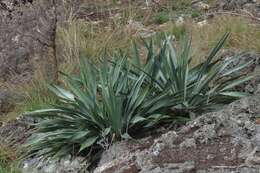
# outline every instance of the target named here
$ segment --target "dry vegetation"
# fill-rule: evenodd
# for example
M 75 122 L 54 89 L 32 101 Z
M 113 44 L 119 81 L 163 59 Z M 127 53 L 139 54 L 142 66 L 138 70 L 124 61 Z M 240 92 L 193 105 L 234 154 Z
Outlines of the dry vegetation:
M 20 173 L 20 172 L 17 168 L 16 163 L 15 163 L 17 159 L 17 155 L 19 155 L 15 152 L 17 151 L 14 151 L 8 147 L 7 147 L 0 143 L 0 173 Z

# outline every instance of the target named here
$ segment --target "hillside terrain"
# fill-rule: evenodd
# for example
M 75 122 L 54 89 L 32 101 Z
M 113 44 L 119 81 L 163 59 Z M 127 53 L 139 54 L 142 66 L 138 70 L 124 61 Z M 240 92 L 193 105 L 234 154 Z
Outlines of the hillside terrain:
M 197 173 L 244 172 L 255 173 L 260 171 L 260 41 L 260 0 L 105 0 L 0 0 L 0 173 L 83 173 L 87 172 L 102 173 Z M 106 116 L 120 116 L 116 110 L 120 107 L 120 111 L 133 116 L 126 124 L 111 118 L 104 122 Z M 84 143 L 86 147 L 76 145 L 84 137 L 88 136 L 92 129 L 94 134 L 100 133 L 102 137 L 92 137 Z M 179 96 L 185 99 L 178 105 L 171 106 L 169 102 L 178 102 L 178 99 L 172 101 L 165 96 Z M 64 134 L 56 133 L 61 138 L 47 137 L 55 128 L 63 128 Z M 176 54 L 186 60 L 174 60 L 174 52 L 171 41 L 176 45 L 176 50 L 184 54 Z M 205 82 L 207 87 L 191 92 L 190 87 Z M 74 122 L 74 116 L 89 114 L 97 116 L 90 120 L 83 117 L 77 117 L 80 121 Z M 67 137 L 72 127 L 78 130 L 77 125 L 82 132 Z M 171 86 L 174 94 L 159 94 Z M 37 114 L 43 109 L 47 109 L 45 118 Z M 92 128 L 84 126 L 84 121 L 95 124 Z M 219 92 L 211 103 L 210 97 L 215 91 Z M 218 94 L 226 95 L 229 99 L 222 101 Z M 209 104 L 221 105 L 212 111 Z M 42 149 L 45 146 L 52 147 L 51 151 Z M 164 61 L 162 57 L 173 58 L 173 60 Z M 54 151 L 55 159 L 47 155 Z M 215 62 L 209 63 L 211 57 L 216 57 Z M 189 100 L 189 94 L 198 100 Z M 113 57 L 105 61 L 102 56 Z M 162 88 L 164 80 L 170 80 Z M 173 114 L 180 115 L 173 118 L 168 117 Z M 194 73 L 197 69 L 201 70 L 201 74 Z M 197 76 L 199 81 L 194 80 L 192 75 Z M 122 96 L 122 100 L 117 101 L 118 95 Z M 89 63 L 82 61 L 83 55 Z M 169 72 L 167 68 L 172 68 L 173 73 Z M 205 92 L 208 99 L 202 98 Z M 84 133 L 82 128 L 89 128 Z M 96 130 L 98 125 L 102 132 Z M 212 79 L 220 74 L 217 80 Z M 66 147 L 59 150 L 60 145 Z M 164 76 L 157 79 L 163 72 Z M 113 61 L 118 56 L 120 60 Z M 183 86 L 179 79 L 184 81 Z M 65 91 L 71 89 L 72 93 Z M 41 136 L 46 131 L 46 136 Z M 88 94 L 86 96 L 80 90 Z

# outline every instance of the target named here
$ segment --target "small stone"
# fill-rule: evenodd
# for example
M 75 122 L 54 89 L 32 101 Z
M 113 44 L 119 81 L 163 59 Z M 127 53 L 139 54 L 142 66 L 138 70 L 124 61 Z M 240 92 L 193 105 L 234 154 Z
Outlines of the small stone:
M 183 17 L 182 16 L 178 18 L 175 23 L 177 26 L 182 26 L 185 22 Z
M 185 148 L 196 148 L 196 142 L 194 138 L 187 138 L 189 139 L 185 139 L 185 141 L 184 141 L 180 144 L 180 148 L 184 149 Z
M 254 131 L 255 129 L 255 124 L 250 121 L 246 121 L 245 124 L 245 128 L 251 131 Z
M 63 164 L 64 164 L 64 167 L 69 167 L 71 163 L 70 160 L 65 160 Z
M 54 164 L 50 164 L 52 165 L 49 165 L 45 167 L 44 167 L 43 171 L 46 173 L 55 173 L 57 169 L 56 165 Z
M 156 143 L 152 150 L 153 155 L 158 156 L 163 149 L 164 149 L 165 145 L 162 143 Z
M 210 9 L 210 5 L 200 1 L 200 2 L 195 3 L 193 4 L 193 8 L 195 8 L 197 10 L 202 11 L 206 11 Z
M 206 25 L 207 25 L 207 20 L 204 20 L 197 23 L 198 28 L 199 27 L 202 27 Z
M 209 10 L 210 8 L 210 6 L 208 4 L 201 2 L 200 5 L 201 10 Z
M 211 160 L 214 159 L 214 155 L 210 154 L 208 155 L 207 156 L 207 160 Z

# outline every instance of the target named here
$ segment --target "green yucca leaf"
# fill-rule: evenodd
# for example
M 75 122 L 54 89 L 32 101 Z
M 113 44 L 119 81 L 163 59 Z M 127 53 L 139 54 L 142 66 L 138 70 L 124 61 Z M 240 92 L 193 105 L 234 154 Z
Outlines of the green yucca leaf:
M 206 73 L 209 66 L 213 59 L 219 51 L 223 46 L 230 34 L 231 33 L 225 33 L 222 38 L 221 38 L 217 44 L 212 50 L 204 63 L 202 67 L 202 71 L 201 69 L 199 77 L 203 75 L 205 73 Z
M 232 74 L 233 73 L 241 70 L 245 68 L 246 67 L 247 67 L 251 64 L 252 64 L 253 61 L 249 61 L 249 62 L 242 64 L 239 66 L 237 66 L 232 69 L 230 69 L 226 72 L 221 75 L 221 77 L 227 76 Z M 237 58 L 239 57 L 234 57 Z
M 49 89 L 53 92 L 59 97 L 66 100 L 73 101 L 74 101 L 74 95 L 70 92 L 58 86 L 52 85 L 51 86 L 50 84 Z
M 97 141 L 98 137 L 96 136 L 91 137 L 86 138 L 86 139 L 82 144 L 81 142 L 81 146 L 79 152 L 80 152 L 89 147 L 90 147 Z
M 133 59 L 133 64 L 137 66 L 137 67 L 141 67 L 141 59 L 139 54 L 139 50 L 135 41 L 133 41 L 133 50 L 134 54 Z
M 237 92 L 233 91 L 234 92 L 230 91 L 231 92 L 226 91 L 228 92 L 220 92 L 219 94 L 221 95 L 233 97 L 240 98 L 244 97 L 249 96 L 249 94 L 241 92 Z
M 221 89 L 220 91 L 224 91 L 234 88 L 234 87 L 246 82 L 252 79 L 254 77 L 252 76 L 245 76 L 247 77 L 240 78 L 230 82 Z
M 146 121 L 147 119 L 143 117 L 140 116 L 136 116 L 131 119 L 131 123 L 134 124 Z
M 83 137 L 83 140 L 86 136 L 90 134 L 90 131 L 86 130 L 87 131 L 76 131 L 73 135 L 71 139 L 71 141 L 79 142 L 80 139 L 81 141 Z

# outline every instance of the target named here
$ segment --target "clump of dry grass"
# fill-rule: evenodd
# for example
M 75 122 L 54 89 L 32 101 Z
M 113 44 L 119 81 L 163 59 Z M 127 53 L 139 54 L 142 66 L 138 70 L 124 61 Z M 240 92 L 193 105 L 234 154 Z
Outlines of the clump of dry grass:
M 228 31 L 232 34 L 226 45 L 226 47 L 230 48 L 234 48 L 238 49 L 242 51 L 251 51 L 260 52 L 260 31 L 259 24 L 257 24 L 249 19 L 243 17 L 229 16 L 218 16 L 220 17 L 216 17 L 209 21 L 209 24 L 206 25 L 201 27 L 191 27 L 191 31 L 195 41 L 196 40 L 206 43 L 207 46 L 212 47 L 213 44 L 214 46 L 214 42 L 210 42 L 210 40 L 217 40 L 214 38 L 218 37 L 225 32 Z
M 91 22 L 87 23 L 86 21 L 80 20 L 71 20 L 66 28 L 61 28 L 60 27 L 58 37 L 59 35 L 60 45 L 63 49 L 62 50 L 62 56 L 64 61 L 61 65 L 61 70 L 69 73 L 72 72 L 76 65 L 78 64 L 81 53 L 87 57 L 97 62 L 98 58 L 105 49 L 109 54 L 112 50 L 121 49 L 127 50 L 129 48 L 132 37 L 131 33 L 126 32 L 125 25 L 117 24 L 119 25 L 102 26 L 102 24 L 91 23 Z
M 206 24 L 201 26 L 191 20 L 187 20 L 183 25 L 177 25 L 173 23 L 169 23 L 159 30 L 162 32 L 166 32 L 175 36 L 178 41 L 183 35 L 187 34 L 192 36 L 193 43 L 193 53 L 196 58 L 193 58 L 200 62 L 204 56 L 209 50 L 212 46 L 216 44 L 215 40 L 217 40 L 226 32 L 230 32 L 231 34 L 230 38 L 226 41 L 225 48 L 229 48 L 236 49 L 240 51 L 252 51 L 258 53 L 260 52 L 260 29 L 259 24 L 256 24 L 255 22 L 248 18 L 236 16 L 217 16 L 209 20 L 208 20 Z
M 6 115 L 0 117 L 0 122 L 7 122 L 15 119 L 23 113 L 29 111 L 31 111 L 37 109 L 43 108 L 48 105 L 53 104 L 55 103 L 56 99 L 50 91 L 49 92 L 48 86 L 48 82 L 45 77 L 41 70 L 37 70 L 39 71 L 36 71 L 34 77 L 32 81 L 24 84 L 19 85 L 13 84 L 6 84 L 6 86 L 5 86 L 8 90 L 16 92 L 16 93 L 22 97 L 21 101 L 16 103 L 14 109 Z
M 34 80 L 27 84 L 22 86 L 21 89 L 24 93 L 25 100 L 22 106 L 22 107 L 24 110 L 25 111 L 31 111 L 36 109 L 43 108 L 48 105 L 53 104 L 54 104 L 56 99 L 55 98 L 48 88 L 48 84 L 49 84 L 44 77 L 45 76 L 41 73 L 39 72 L 35 74 Z
M 17 161 L 18 155 L 17 151 L 14 150 L 7 146 L 0 143 L 0 173 L 20 173 L 20 172 L 17 167 L 16 163 Z
M 6 164 L 6 165 L 11 163 L 16 160 L 18 156 L 17 152 L 12 149 L 11 148 L 6 146 L 6 145 L 0 143 L 0 161 L 2 164 Z

